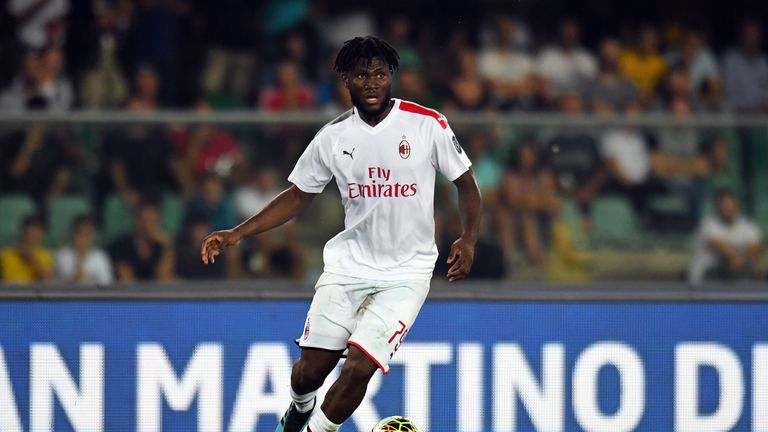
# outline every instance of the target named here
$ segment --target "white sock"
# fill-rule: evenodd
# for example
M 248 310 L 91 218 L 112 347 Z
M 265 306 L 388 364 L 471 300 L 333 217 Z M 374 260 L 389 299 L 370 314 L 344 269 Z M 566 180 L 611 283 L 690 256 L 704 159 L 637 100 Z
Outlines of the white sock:
M 334 432 L 338 431 L 341 425 L 333 423 L 326 417 L 321 408 L 313 413 L 313 414 L 308 425 L 307 432 Z
M 317 393 L 317 390 L 301 395 L 297 394 L 291 387 L 290 392 L 294 405 L 300 413 L 304 413 L 309 411 L 314 408 L 315 403 L 314 400 Z

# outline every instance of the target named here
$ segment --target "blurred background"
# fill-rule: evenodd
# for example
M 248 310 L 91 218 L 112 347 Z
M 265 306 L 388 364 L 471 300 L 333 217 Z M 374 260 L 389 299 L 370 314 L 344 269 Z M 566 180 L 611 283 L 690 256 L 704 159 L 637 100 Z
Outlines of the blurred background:
M 402 60 L 392 95 L 443 111 L 472 160 L 484 198 L 484 225 L 472 278 L 573 283 L 606 280 L 670 280 L 698 284 L 711 279 L 766 279 L 766 258 L 760 253 L 768 223 L 768 60 L 764 35 L 768 6 L 758 1 L 617 3 L 606 0 L 475 1 L 472 7 L 460 3 L 391 1 L 361 6 L 361 2 L 293 0 L 7 0 L 0 11 L 0 270 L 3 283 L 53 282 L 94 284 L 154 280 L 287 278 L 311 283 L 321 271 L 323 243 L 342 228 L 343 212 L 335 186 L 331 184 L 306 213 L 278 230 L 249 240 L 211 267 L 201 265 L 198 244 L 209 231 L 228 228 L 258 211 L 286 185 L 287 173 L 319 127 L 352 106 L 330 64 L 342 43 L 355 35 L 375 34 L 397 47 Z M 443 179 L 436 188 L 437 239 L 441 254 L 435 274 L 445 274 L 445 253 L 460 231 L 454 187 Z

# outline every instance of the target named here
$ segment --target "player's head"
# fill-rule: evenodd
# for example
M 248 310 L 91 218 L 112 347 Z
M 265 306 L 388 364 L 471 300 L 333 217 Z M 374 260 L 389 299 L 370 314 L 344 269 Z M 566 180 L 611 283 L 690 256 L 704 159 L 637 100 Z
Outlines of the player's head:
M 385 41 L 373 36 L 359 37 L 346 41 L 335 59 L 334 70 L 341 75 L 345 85 L 349 91 L 353 105 L 359 110 L 366 114 L 374 115 L 386 111 L 391 95 L 391 86 L 393 73 L 399 68 L 399 57 L 395 49 Z

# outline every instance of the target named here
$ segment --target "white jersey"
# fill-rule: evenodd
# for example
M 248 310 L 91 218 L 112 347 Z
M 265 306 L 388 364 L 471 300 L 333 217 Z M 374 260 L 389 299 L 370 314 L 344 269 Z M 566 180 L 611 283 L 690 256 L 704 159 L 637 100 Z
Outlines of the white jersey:
M 410 102 L 394 99 L 394 106 L 385 119 L 373 127 L 363 121 L 354 108 L 321 129 L 299 159 L 288 180 L 306 193 L 320 193 L 331 179 L 335 177 L 345 211 L 345 229 L 326 243 L 323 256 L 325 271 L 355 277 L 380 280 L 427 279 L 431 277 L 438 253 L 434 237 L 434 194 L 436 170 L 452 181 L 468 170 L 471 164 L 444 117 L 438 112 Z

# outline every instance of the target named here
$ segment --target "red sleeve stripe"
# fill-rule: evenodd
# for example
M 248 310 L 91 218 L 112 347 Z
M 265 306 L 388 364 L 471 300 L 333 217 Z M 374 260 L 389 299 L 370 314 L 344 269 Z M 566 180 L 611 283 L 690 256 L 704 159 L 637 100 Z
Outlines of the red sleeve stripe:
M 447 129 L 448 125 L 446 118 L 441 114 L 435 110 L 422 106 L 412 102 L 405 101 L 401 101 L 399 108 L 404 111 L 423 115 L 428 116 L 433 118 L 440 124 L 443 129 Z

